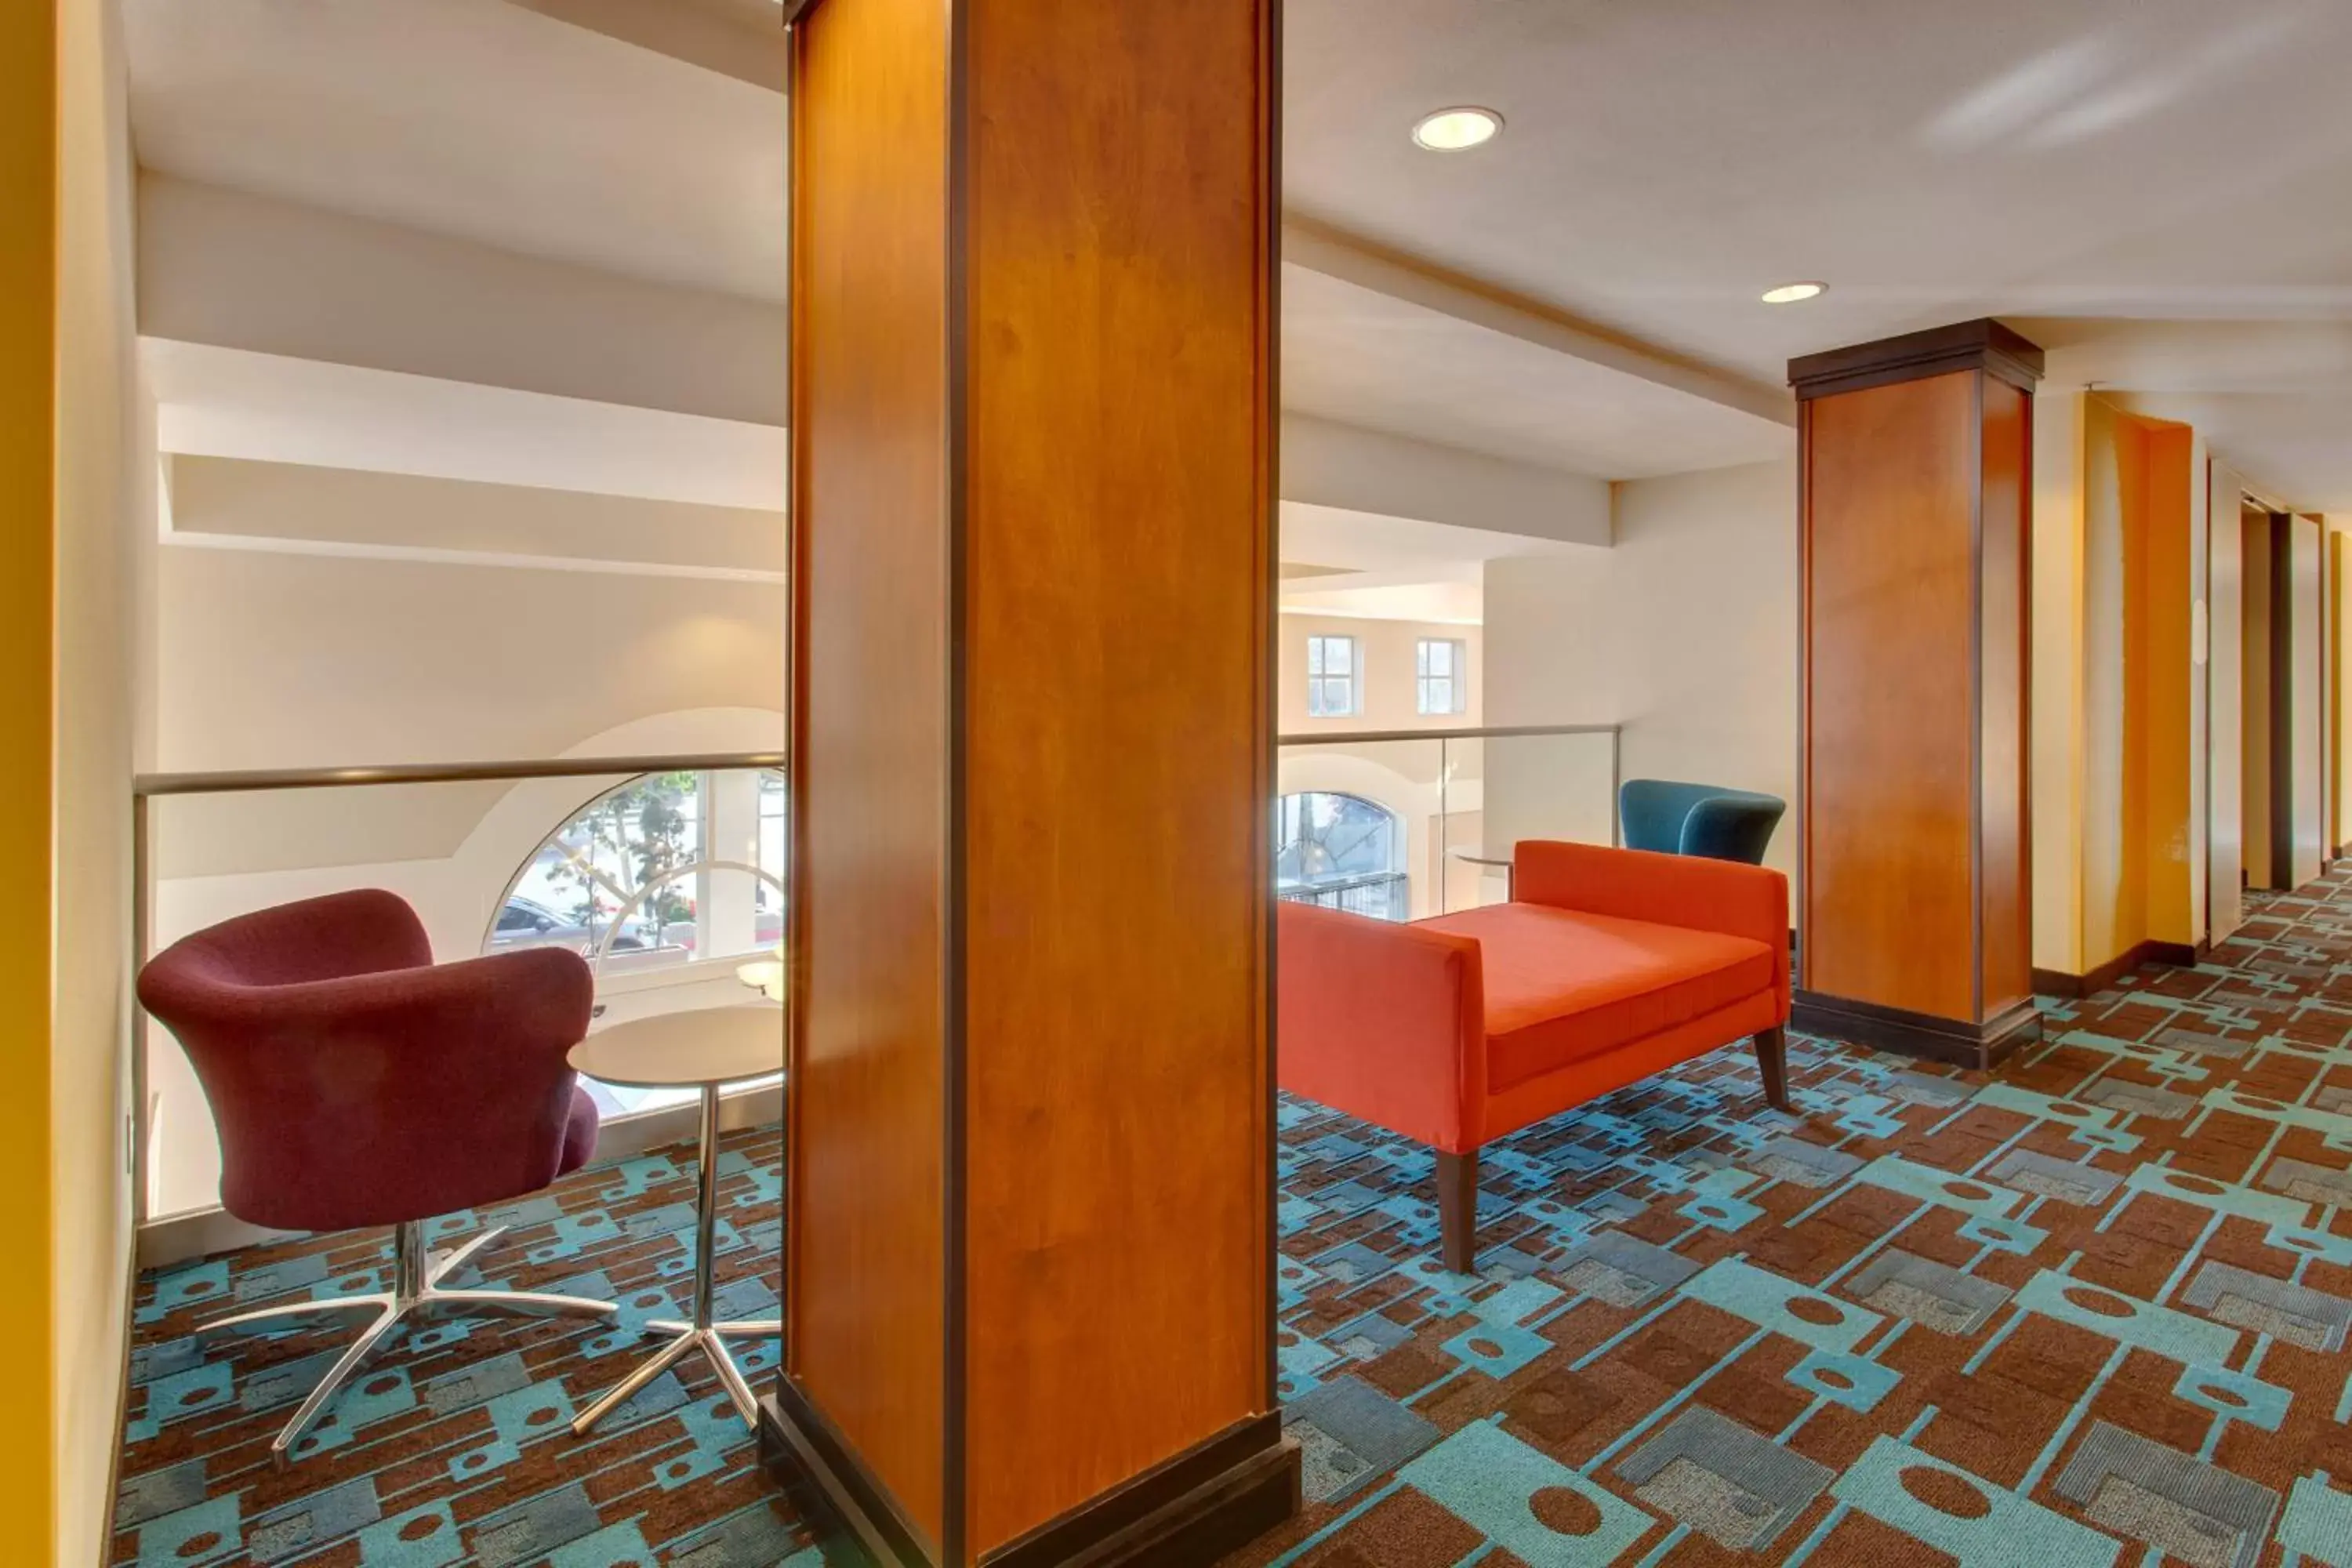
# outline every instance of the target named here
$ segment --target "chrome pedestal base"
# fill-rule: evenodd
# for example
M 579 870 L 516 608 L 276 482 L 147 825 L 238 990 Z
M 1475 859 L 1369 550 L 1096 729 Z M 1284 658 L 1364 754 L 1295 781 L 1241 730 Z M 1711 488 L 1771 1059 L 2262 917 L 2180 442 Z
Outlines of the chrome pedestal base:
M 758 1320 L 714 1323 L 714 1268 L 719 1134 L 719 1084 L 702 1084 L 693 1321 L 655 1320 L 645 1325 L 646 1333 L 670 1336 L 670 1342 L 631 1372 L 625 1379 L 579 1414 L 571 1426 L 575 1436 L 586 1436 L 600 1421 L 691 1352 L 698 1349 L 709 1360 L 746 1426 L 757 1426 L 757 1402 L 725 1342 L 730 1339 L 777 1337 L 783 1331 L 780 1320 Z
M 372 1320 L 314 1389 L 270 1446 L 273 1462 L 284 1466 L 297 1442 L 363 1365 L 416 1318 L 507 1315 L 528 1317 L 578 1316 L 609 1318 L 615 1313 L 614 1304 L 561 1295 L 491 1289 L 445 1289 L 440 1283 L 471 1262 L 504 1230 L 488 1230 L 436 1259 L 426 1249 L 422 1222 L 407 1222 L 396 1227 L 393 1289 L 387 1292 L 306 1300 L 229 1316 L 197 1326 L 198 1336 L 231 1331 L 289 1328 L 321 1313 L 362 1316 Z

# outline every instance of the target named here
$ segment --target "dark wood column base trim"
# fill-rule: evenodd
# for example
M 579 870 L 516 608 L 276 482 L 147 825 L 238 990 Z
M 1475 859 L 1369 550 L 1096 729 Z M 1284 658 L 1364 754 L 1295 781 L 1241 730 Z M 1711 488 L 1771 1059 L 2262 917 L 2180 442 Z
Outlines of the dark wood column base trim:
M 857 1539 L 877 1563 L 909 1568 L 934 1568 L 940 1560 L 919 1531 L 855 1456 L 828 1420 L 810 1403 L 790 1376 L 776 1378 L 773 1393 L 761 1400 L 757 1431 L 761 1465 L 782 1488 L 813 1505 L 816 1512 Z
M 2204 955 L 2198 947 L 2178 942 L 2145 941 L 2081 975 L 2038 968 L 2032 971 L 2032 983 L 2037 994 L 2073 999 L 2092 996 L 2113 986 L 2123 976 L 2150 966 L 2193 967 Z
M 2023 1044 L 2042 1037 L 2042 1016 L 2032 1000 L 2021 1001 L 1982 1024 L 1947 1018 L 1802 990 L 1796 992 L 1790 1025 L 1805 1032 L 1972 1069 L 1990 1069 Z
M 1180 1568 L 1215 1561 L 1290 1518 L 1300 1505 L 1300 1449 L 1274 1411 L 1249 1418 L 978 1560 L 986 1568 Z M 940 1560 L 792 1381 L 780 1378 L 775 1393 L 761 1400 L 758 1433 L 762 1464 L 778 1484 L 858 1542 L 875 1563 L 903 1568 L 936 1568 Z
M 1167 1568 L 1213 1562 L 1290 1518 L 1300 1504 L 1301 1465 L 1298 1440 L 1284 1435 L 1279 1411 L 1270 1411 L 1240 1423 L 980 1558 L 983 1568 Z

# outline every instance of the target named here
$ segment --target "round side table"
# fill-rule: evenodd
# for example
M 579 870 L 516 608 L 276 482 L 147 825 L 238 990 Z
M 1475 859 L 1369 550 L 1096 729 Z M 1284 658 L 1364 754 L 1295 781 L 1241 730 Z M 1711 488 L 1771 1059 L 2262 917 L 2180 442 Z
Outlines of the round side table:
M 646 1324 L 647 1332 L 669 1336 L 671 1342 L 577 1416 L 572 1429 L 583 1436 L 606 1415 L 694 1349 L 705 1353 L 747 1425 L 757 1421 L 756 1400 L 726 1346 L 727 1339 L 772 1337 L 782 1332 L 777 1319 L 714 1323 L 712 1305 L 719 1100 L 722 1084 L 774 1074 L 782 1068 L 782 1007 L 765 1003 L 678 1012 L 618 1023 L 588 1037 L 568 1053 L 570 1064 L 579 1072 L 609 1083 L 637 1088 L 694 1087 L 700 1090 L 699 1179 L 692 1321 L 656 1320 Z

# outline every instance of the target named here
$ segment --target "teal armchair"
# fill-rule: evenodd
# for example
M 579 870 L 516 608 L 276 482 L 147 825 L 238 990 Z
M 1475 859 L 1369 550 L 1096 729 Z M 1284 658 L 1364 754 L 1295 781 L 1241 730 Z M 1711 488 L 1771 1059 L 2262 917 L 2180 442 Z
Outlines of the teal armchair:
M 1628 847 L 1759 865 L 1787 803 L 1772 795 L 1692 783 L 1638 779 L 1625 781 L 1619 793 L 1623 841 Z

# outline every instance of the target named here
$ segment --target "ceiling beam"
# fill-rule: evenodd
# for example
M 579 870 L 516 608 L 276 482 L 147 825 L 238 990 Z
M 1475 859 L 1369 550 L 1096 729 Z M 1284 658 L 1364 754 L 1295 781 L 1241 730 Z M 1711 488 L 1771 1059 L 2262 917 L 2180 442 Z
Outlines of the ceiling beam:
M 499 0 L 507 4 L 782 94 L 785 89 L 786 55 L 782 7 L 773 0 Z
M 1290 216 L 1282 224 L 1282 260 L 1292 265 L 1580 360 L 1786 426 L 1796 424 L 1796 405 L 1790 391 L 1717 370 L 1577 318 L 1549 305 L 1392 250 L 1311 219 Z

